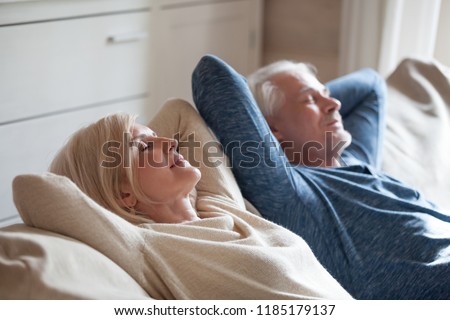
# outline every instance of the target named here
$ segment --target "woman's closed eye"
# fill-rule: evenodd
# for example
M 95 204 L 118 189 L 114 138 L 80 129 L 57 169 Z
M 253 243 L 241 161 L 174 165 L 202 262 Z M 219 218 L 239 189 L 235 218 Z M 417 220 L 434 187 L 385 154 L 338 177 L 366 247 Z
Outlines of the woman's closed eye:
M 149 142 L 143 141 L 139 141 L 138 143 L 137 141 L 137 146 L 140 152 L 141 152 L 147 151 L 153 149 L 154 143 L 154 141 L 147 141 Z

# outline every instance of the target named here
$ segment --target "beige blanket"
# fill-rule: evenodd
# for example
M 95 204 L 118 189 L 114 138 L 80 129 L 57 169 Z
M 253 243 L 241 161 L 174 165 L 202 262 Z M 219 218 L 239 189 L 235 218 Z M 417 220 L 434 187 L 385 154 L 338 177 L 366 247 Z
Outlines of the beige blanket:
M 385 137 L 383 170 L 398 179 L 421 190 L 426 197 L 450 212 L 450 70 L 437 62 L 427 62 L 411 59 L 405 59 L 396 69 L 387 80 L 388 87 L 387 116 L 387 127 Z
M 318 262 L 305 242 L 298 236 L 245 210 L 244 202 L 231 171 L 224 164 L 218 167 L 199 166 L 203 176 L 197 188 L 196 204 L 201 220 L 180 224 L 157 224 L 151 223 L 134 226 L 98 205 L 85 195 L 68 179 L 51 174 L 18 176 L 14 181 L 14 200 L 25 224 L 56 232 L 80 240 L 104 254 L 128 273 L 152 297 L 158 299 L 305 299 L 316 298 L 339 299 L 351 298 Z M 214 140 L 203 121 L 191 106 L 180 100 L 173 100 L 167 104 L 150 126 L 161 136 L 170 136 L 180 131 L 182 141 L 186 141 L 188 134 L 195 129 L 197 139 L 202 144 Z M 192 157 L 204 163 L 202 148 L 196 148 L 194 155 L 181 151 L 193 163 Z M 209 159 L 209 163 L 216 161 L 225 161 L 224 156 Z

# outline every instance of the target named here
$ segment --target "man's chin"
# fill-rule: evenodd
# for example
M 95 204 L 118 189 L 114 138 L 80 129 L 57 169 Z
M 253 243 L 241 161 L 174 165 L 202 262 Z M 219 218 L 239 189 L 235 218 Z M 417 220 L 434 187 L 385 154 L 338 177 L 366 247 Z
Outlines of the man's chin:
M 341 141 L 344 141 L 345 143 L 344 147 L 342 148 L 344 149 L 346 148 L 351 144 L 352 140 L 352 136 L 348 131 L 344 130 L 343 129 Z
M 333 134 L 333 148 L 334 148 L 333 152 L 338 154 L 339 155 L 350 145 L 352 141 L 352 137 L 350 133 L 343 129 L 338 131 Z

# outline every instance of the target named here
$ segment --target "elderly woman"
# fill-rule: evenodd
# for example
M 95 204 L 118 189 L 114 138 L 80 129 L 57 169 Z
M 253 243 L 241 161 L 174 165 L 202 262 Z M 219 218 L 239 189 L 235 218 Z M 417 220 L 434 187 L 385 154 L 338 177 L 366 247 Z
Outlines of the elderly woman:
M 301 237 L 246 210 L 244 200 L 222 153 L 202 119 L 191 105 L 181 100 L 170 100 L 147 127 L 136 123 L 133 116 L 122 114 L 110 115 L 75 133 L 52 162 L 53 179 L 66 180 L 56 188 L 54 184 L 47 185 L 48 193 L 60 201 L 75 201 L 71 209 L 48 213 L 42 210 L 26 221 L 31 224 L 61 233 L 83 241 L 109 257 L 129 273 L 153 298 L 162 299 L 300 299 L 307 298 L 346 299 L 351 297 L 321 265 Z M 77 200 L 82 194 L 77 187 L 91 198 L 87 200 Z

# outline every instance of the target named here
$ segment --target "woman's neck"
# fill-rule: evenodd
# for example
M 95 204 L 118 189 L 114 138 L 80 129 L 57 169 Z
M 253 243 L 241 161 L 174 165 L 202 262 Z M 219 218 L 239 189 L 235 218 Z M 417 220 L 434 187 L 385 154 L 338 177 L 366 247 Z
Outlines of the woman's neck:
M 200 219 L 197 214 L 196 210 L 193 208 L 188 195 L 182 198 L 177 199 L 172 202 L 168 203 L 150 204 L 139 204 L 135 207 L 140 213 L 148 217 L 157 223 L 181 223 Z

